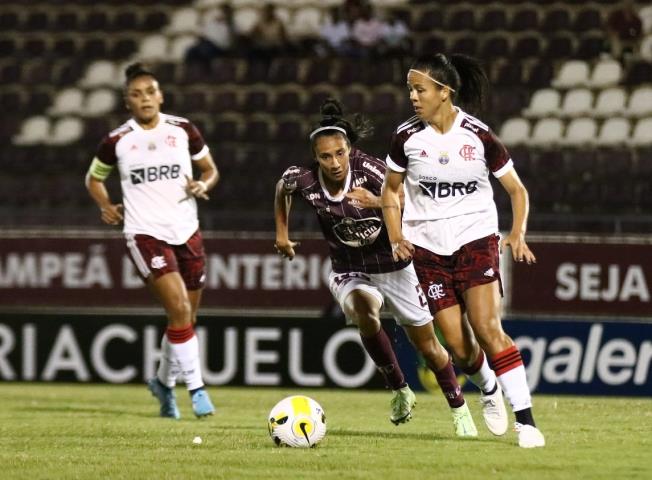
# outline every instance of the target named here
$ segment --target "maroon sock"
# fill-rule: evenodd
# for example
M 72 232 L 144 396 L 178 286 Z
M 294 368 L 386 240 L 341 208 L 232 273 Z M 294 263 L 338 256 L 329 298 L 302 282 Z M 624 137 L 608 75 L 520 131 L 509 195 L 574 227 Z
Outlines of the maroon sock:
M 465 402 L 463 395 L 450 359 L 449 360 L 446 366 L 438 371 L 431 367 L 431 369 L 435 375 L 442 392 L 451 408 L 457 408 L 462 406 Z
M 367 338 L 361 334 L 361 339 L 366 350 L 376 365 L 378 369 L 384 378 L 387 386 L 393 390 L 399 389 L 407 385 L 402 371 L 399 365 L 389 339 L 382 326 L 377 333 Z

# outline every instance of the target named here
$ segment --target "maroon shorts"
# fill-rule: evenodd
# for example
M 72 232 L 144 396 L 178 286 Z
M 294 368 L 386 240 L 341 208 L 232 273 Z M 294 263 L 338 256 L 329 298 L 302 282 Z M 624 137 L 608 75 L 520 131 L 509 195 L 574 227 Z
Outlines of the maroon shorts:
M 502 285 L 499 268 L 499 236 L 492 235 L 470 242 L 449 256 L 439 255 L 415 245 L 415 253 L 413 259 L 416 272 L 423 290 L 426 294 L 432 315 L 441 310 L 459 304 L 465 312 L 465 305 L 462 295 L 469 288 L 498 280 L 500 291 L 502 296 Z
M 188 290 L 197 290 L 203 288 L 205 281 L 205 256 L 202 235 L 198 229 L 188 240 L 185 244 L 177 245 L 172 245 L 148 235 L 138 234 L 128 237 L 127 244 L 127 251 L 140 276 L 145 280 L 151 275 L 157 278 L 171 272 L 179 272 Z

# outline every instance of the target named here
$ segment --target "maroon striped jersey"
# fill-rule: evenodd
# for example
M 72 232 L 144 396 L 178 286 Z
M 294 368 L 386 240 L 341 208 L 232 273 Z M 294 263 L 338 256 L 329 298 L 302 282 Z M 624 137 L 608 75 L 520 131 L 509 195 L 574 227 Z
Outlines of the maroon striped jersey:
M 375 195 L 380 196 L 386 167 L 383 161 L 354 148 L 350 152 L 349 170 L 342 193 L 334 198 L 325 188 L 320 168 L 317 162 L 308 167 L 292 166 L 285 171 L 282 177 L 287 191 L 292 191 L 292 195 L 300 195 L 316 212 L 324 237 L 328 241 L 333 271 L 337 273 L 353 272 L 374 273 L 384 273 L 405 268 L 410 262 L 394 262 L 391 248 L 381 209 L 360 208 L 356 206 L 344 195 L 357 187 L 365 188 Z

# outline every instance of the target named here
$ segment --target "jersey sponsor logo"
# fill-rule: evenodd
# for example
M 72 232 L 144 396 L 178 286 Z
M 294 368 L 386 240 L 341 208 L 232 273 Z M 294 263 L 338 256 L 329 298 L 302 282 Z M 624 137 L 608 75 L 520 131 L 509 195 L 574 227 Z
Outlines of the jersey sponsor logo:
M 369 170 L 374 173 L 380 177 L 381 177 L 385 176 L 383 174 L 377 167 L 370 163 L 366 161 L 363 162 L 363 167 Z
M 466 161 L 470 161 L 475 160 L 476 151 L 476 147 L 466 144 L 461 147 L 461 148 L 459 152 L 460 156 Z
M 181 166 L 178 164 L 174 164 L 170 165 L 166 165 L 152 166 L 145 168 L 132 169 L 130 172 L 131 183 L 134 185 L 166 179 L 166 180 L 179 178 L 181 170 Z
M 442 283 L 434 283 L 429 286 L 427 296 L 436 300 L 440 299 L 446 296 Z
M 407 134 L 409 135 L 416 132 L 419 128 L 418 125 L 407 130 L 406 133 Z
M 455 182 L 451 183 L 445 182 L 431 182 L 420 180 L 418 184 L 424 194 L 434 199 L 437 198 L 443 198 L 467 195 L 467 194 L 471 194 L 477 190 L 477 181 L 471 181 L 466 183 L 460 182 Z
M 449 163 L 450 159 L 448 152 L 442 151 L 439 154 L 438 160 L 440 164 L 445 165 Z
M 320 193 L 311 193 L 307 195 L 307 199 L 311 201 L 314 200 L 322 198 Z
M 163 267 L 167 266 L 167 262 L 165 260 L 164 256 L 155 256 L 151 258 L 151 263 L 150 261 L 151 268 L 158 269 L 165 268 Z
M 367 178 L 366 175 L 361 177 L 356 178 L 353 182 L 353 187 L 357 187 L 367 182 Z
M 348 246 L 357 248 L 374 243 L 380 233 L 382 226 L 382 222 L 380 218 L 374 217 L 359 219 L 355 219 L 350 217 L 346 217 L 333 227 L 333 231 L 337 238 L 343 243 Z

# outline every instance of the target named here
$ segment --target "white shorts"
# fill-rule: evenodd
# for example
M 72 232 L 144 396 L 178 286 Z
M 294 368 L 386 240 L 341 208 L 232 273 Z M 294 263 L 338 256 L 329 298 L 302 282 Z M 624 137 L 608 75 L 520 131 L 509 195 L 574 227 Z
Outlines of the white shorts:
M 391 272 L 375 274 L 369 274 L 358 272 L 343 273 L 339 274 L 332 272 L 329 277 L 329 288 L 334 297 L 342 308 L 346 297 L 354 290 L 362 290 L 376 297 L 382 305 L 386 299 L 388 309 L 400 325 L 419 326 L 425 325 L 433 319 L 429 310 L 426 297 L 420 286 L 413 264 L 409 265 L 403 269 Z M 347 322 L 351 321 L 347 317 Z

